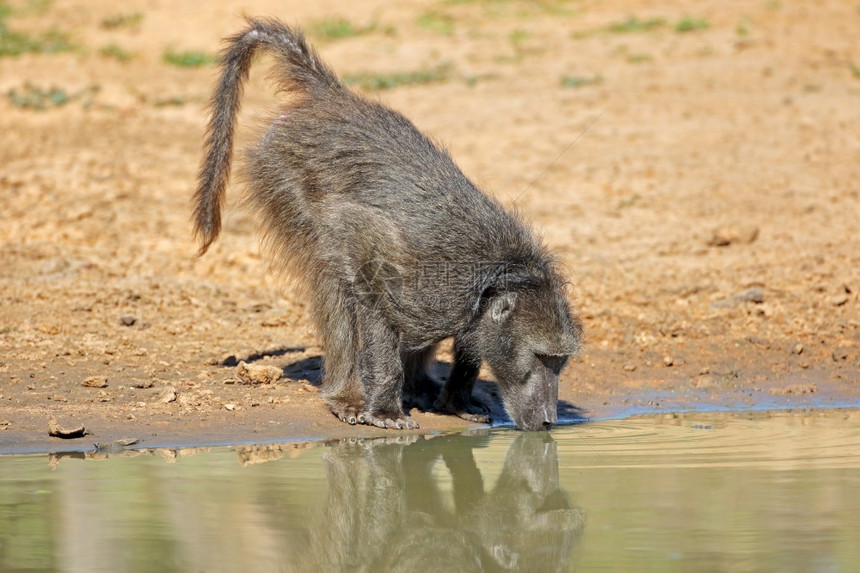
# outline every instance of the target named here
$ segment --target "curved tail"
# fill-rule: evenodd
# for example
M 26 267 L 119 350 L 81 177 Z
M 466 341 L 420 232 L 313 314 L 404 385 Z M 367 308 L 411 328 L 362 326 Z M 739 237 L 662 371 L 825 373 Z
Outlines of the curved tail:
M 221 56 L 221 76 L 210 103 L 210 116 L 204 144 L 204 157 L 199 170 L 197 190 L 194 195 L 194 234 L 201 244 L 197 255 L 203 255 L 219 235 L 221 226 L 221 211 L 224 203 L 226 183 L 229 178 L 236 118 L 241 105 L 244 83 L 247 79 L 253 56 L 261 49 L 272 53 L 277 59 L 276 79 L 280 90 L 305 92 L 310 97 L 320 97 L 325 91 L 344 88 L 335 74 L 322 62 L 317 54 L 307 43 L 302 33 L 274 19 L 249 19 L 247 29 L 226 39 L 226 46 Z

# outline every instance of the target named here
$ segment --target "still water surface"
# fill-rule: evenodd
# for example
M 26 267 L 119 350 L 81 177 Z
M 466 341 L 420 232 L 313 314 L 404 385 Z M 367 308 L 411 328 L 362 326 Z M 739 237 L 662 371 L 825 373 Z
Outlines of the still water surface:
M 74 458 L 43 455 L 0 456 L 0 571 L 521 571 L 860 571 L 860 410 L 833 410 L 796 413 L 709 414 L 651 417 L 589 423 L 554 429 L 550 434 L 497 430 L 477 435 L 195 449 L 134 451 Z

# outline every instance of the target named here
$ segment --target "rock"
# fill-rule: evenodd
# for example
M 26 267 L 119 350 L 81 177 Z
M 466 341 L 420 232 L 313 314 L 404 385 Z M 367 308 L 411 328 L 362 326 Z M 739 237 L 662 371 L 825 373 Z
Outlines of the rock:
M 167 387 L 162 393 L 159 397 L 159 402 L 166 404 L 174 401 L 177 399 L 177 395 L 175 389 L 171 387 Z
M 834 362 L 838 362 L 847 360 L 848 356 L 847 349 L 843 348 L 838 348 L 833 350 L 831 355 Z
M 53 419 L 49 421 L 48 427 L 49 431 L 49 436 L 67 439 L 71 439 L 83 437 L 89 433 L 82 424 L 71 429 L 60 426 L 57 420 Z
M 230 403 L 224 405 L 224 408 L 229 411 L 234 411 L 236 407 L 234 404 Z
M 624 365 L 623 369 L 627 372 L 633 372 L 637 369 L 636 365 L 632 364 L 626 364 L 628 365 Z
M 792 349 L 792 353 L 796 355 L 801 355 L 804 349 L 804 347 L 801 343 L 797 343 Z
M 141 389 L 145 389 L 152 388 L 154 383 L 150 380 L 146 380 L 148 381 L 141 381 L 133 382 L 131 385 L 132 388 Z
M 663 358 L 663 362 L 665 366 L 670 367 L 674 364 L 674 360 L 673 357 L 667 355 Z
M 717 309 L 726 308 L 731 308 L 747 302 L 758 304 L 763 304 L 765 299 L 764 291 L 760 288 L 754 287 L 747 290 L 724 299 L 722 299 L 711 304 L 711 308 Z
M 830 304 L 834 306 L 840 306 L 844 305 L 849 301 L 849 297 L 848 293 L 843 292 L 830 298 Z
M 739 294 L 735 295 L 735 299 L 740 302 L 750 302 L 758 304 L 764 303 L 765 298 L 764 293 L 762 289 L 757 287 L 753 287 Z
M 282 378 L 283 374 L 283 370 L 273 366 L 248 364 L 243 361 L 238 364 L 236 371 L 236 375 L 243 383 L 250 384 L 270 384 Z
M 122 325 L 127 326 L 133 326 L 137 322 L 137 318 L 132 315 L 125 315 L 121 316 L 119 320 Z
M 90 376 L 84 380 L 81 384 L 86 387 L 98 388 L 102 388 L 107 387 L 107 378 L 104 376 Z
M 735 223 L 721 226 L 713 230 L 707 245 L 714 246 L 728 246 L 732 244 L 751 244 L 756 240 L 759 234 L 759 229 L 757 226 L 738 223 Z

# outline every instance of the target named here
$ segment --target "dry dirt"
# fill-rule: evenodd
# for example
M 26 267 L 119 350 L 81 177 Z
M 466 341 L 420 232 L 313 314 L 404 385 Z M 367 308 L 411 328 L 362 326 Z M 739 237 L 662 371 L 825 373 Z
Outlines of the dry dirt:
M 328 413 L 318 395 L 321 350 L 302 301 L 274 280 L 260 254 L 253 221 L 231 205 L 223 237 L 204 258 L 195 258 L 188 217 L 208 99 L 217 69 L 182 67 L 164 61 L 166 51 L 215 53 L 220 39 L 242 26 L 241 13 L 278 16 L 309 29 L 311 39 L 338 73 L 378 79 L 416 72 L 433 81 L 370 92 L 445 144 L 472 180 L 532 220 L 567 268 L 586 331 L 586 350 L 564 371 L 559 390 L 569 413 L 596 416 L 690 408 L 860 405 L 860 112 L 860 9 L 856 2 L 682 0 L 659 2 L 625 0 L 541 1 L 237 1 L 193 2 L 70 0 L 56 2 L 0 1 L 4 29 L 35 38 L 51 29 L 67 35 L 72 51 L 0 56 L 0 451 L 64 449 L 83 443 L 47 437 L 49 419 L 71 428 L 84 423 L 94 442 L 134 436 L 148 445 L 255 441 L 380 434 L 374 428 L 345 426 Z M 276 103 L 261 61 L 252 73 L 241 121 L 240 139 L 252 138 Z M 285 378 L 266 384 L 244 384 L 236 375 L 237 360 L 283 369 Z M 72 98 L 42 110 L 22 106 L 21 95 L 54 88 Z M 467 425 L 449 417 L 413 412 L 425 431 L 447 431 Z M 353 25 L 338 39 L 323 24 L 338 18 Z

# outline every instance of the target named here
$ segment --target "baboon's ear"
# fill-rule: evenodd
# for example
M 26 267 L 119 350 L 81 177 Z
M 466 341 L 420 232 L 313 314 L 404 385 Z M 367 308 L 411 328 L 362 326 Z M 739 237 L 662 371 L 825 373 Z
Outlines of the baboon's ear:
M 492 319 L 497 323 L 501 323 L 505 321 L 513 310 L 515 306 L 517 296 L 516 292 L 501 292 L 491 299 L 490 311 Z

